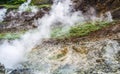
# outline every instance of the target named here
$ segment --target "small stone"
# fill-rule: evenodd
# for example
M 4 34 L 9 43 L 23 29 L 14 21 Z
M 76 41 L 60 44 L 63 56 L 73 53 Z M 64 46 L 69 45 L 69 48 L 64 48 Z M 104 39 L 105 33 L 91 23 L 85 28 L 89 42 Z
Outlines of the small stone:
M 101 63 L 105 61 L 104 59 L 97 59 L 96 61 L 97 63 Z

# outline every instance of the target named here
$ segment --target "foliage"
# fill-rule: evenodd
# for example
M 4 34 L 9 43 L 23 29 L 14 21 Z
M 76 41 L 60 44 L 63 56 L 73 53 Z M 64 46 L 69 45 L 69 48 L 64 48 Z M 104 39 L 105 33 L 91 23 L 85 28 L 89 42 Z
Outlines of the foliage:
M 51 4 L 52 0 L 32 0 L 32 4 L 38 4 L 36 5 L 43 4 Z
M 0 39 L 7 39 L 11 40 L 19 38 L 24 32 L 19 32 L 17 33 L 0 33 Z
M 87 35 L 92 32 L 103 28 L 104 27 L 108 26 L 110 24 L 107 22 L 97 22 L 95 23 L 89 23 L 79 24 L 75 26 L 70 27 L 70 30 L 67 32 L 63 32 L 65 33 L 61 34 L 62 32 L 61 31 L 62 29 L 61 28 L 53 29 L 51 35 L 52 38 L 64 38 L 75 37 L 79 37 Z
M 2 4 L 4 5 L 0 5 L 1 6 L 2 6 L 8 9 L 16 9 L 20 6 L 18 5 L 12 5 Z
M 12 4 L 21 4 L 25 2 L 27 0 L 13 0 L 8 3 Z
M 0 4 L 20 4 L 26 1 L 27 0 L 0 0 Z
M 9 4 L 13 5 L 14 3 L 14 5 L 19 4 L 21 4 L 27 1 L 28 0 L 0 0 L 0 4 Z M 52 2 L 52 0 L 32 0 L 31 4 L 39 4 L 37 5 L 42 4 L 51 4 Z
M 7 4 L 4 4 L 0 5 L 1 6 L 2 6 L 8 9 L 19 9 L 17 8 L 21 5 L 16 4 L 18 5 L 11 5 Z M 43 4 L 41 5 L 37 5 L 38 8 L 42 8 L 47 7 L 48 8 L 52 6 L 49 4 Z M 29 9 L 28 10 L 29 12 Z

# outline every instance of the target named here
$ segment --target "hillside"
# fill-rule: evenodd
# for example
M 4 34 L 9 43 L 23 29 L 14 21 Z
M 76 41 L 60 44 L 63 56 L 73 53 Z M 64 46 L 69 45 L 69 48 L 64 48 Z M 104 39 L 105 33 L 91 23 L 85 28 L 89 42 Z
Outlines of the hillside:
M 120 13 L 120 1 L 118 0 L 26 0 L 28 1 L 22 0 L 5 0 L 7 1 L 0 2 L 0 74 L 120 74 Z

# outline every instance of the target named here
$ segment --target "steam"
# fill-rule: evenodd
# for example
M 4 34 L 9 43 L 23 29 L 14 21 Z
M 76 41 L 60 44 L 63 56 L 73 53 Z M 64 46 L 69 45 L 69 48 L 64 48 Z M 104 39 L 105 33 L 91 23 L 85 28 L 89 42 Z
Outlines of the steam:
M 109 63 L 117 63 L 113 61 L 115 61 L 115 55 L 120 51 L 120 47 L 118 42 L 116 41 L 108 41 L 108 43 L 105 49 L 106 51 L 104 55 L 104 58 L 106 58 L 106 61 Z
M 55 25 L 55 23 L 60 22 L 65 25 L 67 25 L 71 26 L 80 21 L 83 21 L 83 18 L 81 17 L 77 17 L 81 15 L 77 13 L 79 12 L 71 12 L 70 4 L 71 6 L 72 2 L 70 0 L 66 0 L 62 2 L 61 2 L 57 0 L 55 0 L 55 1 L 50 12 L 43 17 L 37 20 L 39 27 L 35 31 L 31 31 L 33 30 L 27 32 L 19 39 L 14 40 L 10 42 L 7 41 L 5 42 L 1 45 L 0 46 L 0 62 L 5 65 L 6 68 L 14 68 L 19 67 L 19 63 L 23 61 L 24 61 L 25 54 L 26 55 L 31 51 L 33 47 L 37 45 L 39 43 L 40 43 L 43 38 L 49 38 L 50 36 L 51 25 Z M 20 10 L 22 10 L 22 8 L 25 4 L 27 6 L 26 9 L 30 3 L 30 0 L 28 2 L 23 4 L 19 9 Z M 23 10 L 24 12 L 24 9 Z
M 29 4 L 31 3 L 31 0 L 26 0 L 28 1 L 24 3 L 20 6 L 19 7 L 19 13 L 21 13 L 25 11 L 30 11 L 36 13 L 38 10 L 38 8 L 34 6 L 30 6 Z
M 46 14 L 41 18 L 40 18 L 37 20 L 35 20 L 35 24 L 37 22 L 38 27 L 35 31 L 31 30 L 27 32 L 19 39 L 14 40 L 10 42 L 9 41 L 5 41 L 1 46 L 0 44 L 0 62 L 5 65 L 6 68 L 15 68 L 19 67 L 19 63 L 23 62 L 25 57 L 32 49 L 33 48 L 38 44 L 45 38 L 50 38 L 51 26 L 54 25 L 59 25 L 56 23 L 60 22 L 63 26 L 64 24 L 64 29 L 62 30 L 66 29 L 66 31 L 69 31 L 69 28 L 75 24 L 79 22 L 83 22 L 86 21 L 85 18 L 80 11 L 76 12 L 72 12 L 72 6 L 71 8 L 72 2 L 69 0 L 54 0 L 54 3 L 49 13 L 50 14 Z M 19 12 L 21 13 L 25 11 L 30 8 L 30 9 L 34 9 L 29 6 L 29 5 L 31 1 L 32 0 L 28 0 L 28 1 L 22 4 L 19 8 Z M 5 9 L 4 12 L 6 11 Z M 1 15 L 1 11 L 0 13 Z
M 113 21 L 112 16 L 110 11 L 109 11 L 104 14 L 106 15 L 101 15 L 101 19 L 105 21 L 112 22 Z
M 0 9 L 0 22 L 2 22 L 4 20 L 6 12 L 7 12 L 7 9 L 3 8 L 4 9 Z

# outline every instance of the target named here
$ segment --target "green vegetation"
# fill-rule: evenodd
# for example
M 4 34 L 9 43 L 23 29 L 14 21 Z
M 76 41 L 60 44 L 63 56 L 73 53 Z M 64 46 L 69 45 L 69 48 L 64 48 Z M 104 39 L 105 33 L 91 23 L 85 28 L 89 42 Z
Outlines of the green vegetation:
M 17 5 L 21 4 L 27 1 L 28 0 L 0 0 L 0 4 L 4 4 Z M 41 4 L 51 4 L 52 2 L 52 0 L 32 0 L 31 4 L 37 5 L 36 4 L 38 5 Z
M 62 30 L 62 28 L 53 29 L 51 35 L 52 38 L 59 38 L 57 39 L 61 38 L 59 39 L 64 38 L 77 37 L 85 36 L 94 31 L 101 29 L 110 25 L 110 23 L 106 22 L 97 22 L 95 23 L 89 23 L 79 24 L 75 26 L 70 27 L 69 31 L 67 31 L 67 32 Z M 62 32 L 61 33 L 61 31 L 62 31 Z
M 17 4 L 21 4 L 25 2 L 27 0 L 11 0 L 7 3 L 9 4 L 13 4 L 16 5 Z
M 19 32 L 17 33 L 0 33 L 0 39 L 4 39 L 13 40 L 18 38 L 25 32 Z
M 17 8 L 21 5 L 15 5 L 3 4 L 4 5 L 0 5 L 1 6 L 2 6 L 8 9 L 19 9 Z M 47 8 L 51 7 L 51 4 L 43 4 L 41 5 L 37 5 L 38 8 L 40 8 L 49 7 Z
M 27 0 L 1 0 L 0 3 L 1 4 L 12 4 L 16 5 L 17 4 L 21 4 Z
M 69 28 L 61 28 L 59 27 L 52 30 L 51 35 L 52 38 L 61 39 L 65 38 L 80 37 L 85 36 L 92 32 L 99 30 L 105 27 L 110 26 L 110 24 L 114 23 L 115 22 L 110 23 L 106 22 L 95 22 L 97 23 L 92 24 L 94 23 L 88 23 L 80 24 L 73 26 Z M 25 32 L 11 33 L 0 33 L 0 39 L 14 39 L 18 38 L 23 34 L 26 32 L 24 31 Z
M 2 6 L 8 9 L 16 9 L 21 5 L 12 5 L 2 4 L 4 5 L 0 5 L 1 6 Z
M 51 4 L 40 4 L 42 5 L 37 5 L 38 8 L 44 8 L 45 7 L 50 8 L 51 6 Z
M 3 21 L 1 23 L 0 21 L 0 26 L 2 24 L 6 24 L 8 22 Z
M 52 0 L 32 0 L 32 4 L 38 5 L 41 4 L 51 4 L 52 2 Z

